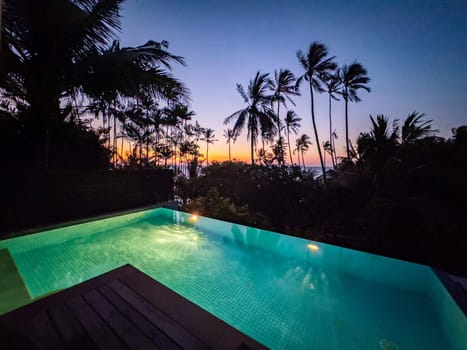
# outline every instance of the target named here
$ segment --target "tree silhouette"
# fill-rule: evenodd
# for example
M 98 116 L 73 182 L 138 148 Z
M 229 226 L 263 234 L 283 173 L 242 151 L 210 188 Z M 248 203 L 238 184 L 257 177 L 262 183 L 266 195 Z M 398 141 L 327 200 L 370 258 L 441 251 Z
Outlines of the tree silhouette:
M 208 159 L 209 149 L 209 144 L 214 144 L 215 141 L 219 141 L 215 138 L 214 130 L 210 128 L 206 128 L 204 131 L 202 140 L 206 142 L 206 165 L 210 164 L 209 163 Z
M 329 112 L 329 144 L 327 148 L 330 153 L 334 170 L 336 167 L 337 161 L 335 143 L 335 131 L 333 131 L 332 122 L 332 99 L 337 101 L 340 99 L 336 96 L 340 93 L 341 85 L 339 78 L 335 74 L 325 75 L 323 80 L 325 81 L 326 89 L 327 94 L 328 92 Z
M 370 93 L 371 89 L 366 85 L 371 79 L 367 76 L 368 72 L 359 62 L 354 62 L 349 66 L 345 65 L 338 70 L 339 79 L 342 85 L 342 95 L 344 99 L 345 103 L 345 120 L 346 140 L 346 144 L 347 160 L 350 161 L 350 154 L 348 129 L 348 102 L 351 101 L 357 102 L 362 101 L 357 94 L 358 90 L 363 89 Z
M 302 134 L 296 141 L 296 146 L 295 150 L 298 154 L 299 157 L 301 153 L 302 159 L 303 169 L 305 169 L 304 153 L 309 150 L 309 146 L 312 144 L 311 140 L 309 136 L 305 134 Z M 300 161 L 300 156 L 299 159 Z
M 295 85 L 296 79 L 294 75 L 290 70 L 281 68 L 278 72 L 277 69 L 274 73 L 274 78 L 272 102 L 276 102 L 277 106 L 276 122 L 279 139 L 278 146 L 279 144 L 278 154 L 279 152 L 279 159 L 284 159 L 284 151 L 282 147 L 283 143 L 281 140 L 281 135 L 282 125 L 280 115 L 280 104 L 287 108 L 286 101 L 287 99 L 294 107 L 295 105 L 294 101 L 289 97 L 294 95 L 298 95 Z
M 233 129 L 236 135 L 239 135 L 246 124 L 248 132 L 247 137 L 250 141 L 251 163 L 255 164 L 254 155 L 254 148 L 257 142 L 258 136 L 265 135 L 273 128 L 275 120 L 271 108 L 271 97 L 266 93 L 271 89 L 273 85 L 272 81 L 268 77 L 269 74 L 262 74 L 259 70 L 254 79 L 250 81 L 246 92 L 241 84 L 237 84 L 237 90 L 247 105 L 244 109 L 239 110 L 226 118 L 223 124 L 228 124 L 234 121 Z
M 357 141 L 357 151 L 361 160 L 367 163 L 374 171 L 378 178 L 381 175 L 387 162 L 394 156 L 399 143 L 399 128 L 397 119 L 393 121 L 392 126 L 390 126 L 388 117 L 381 115 L 377 115 L 376 120 L 370 115 L 372 127 L 369 133 L 361 133 Z
M 293 110 L 288 110 L 285 119 L 285 125 L 286 129 L 288 146 L 289 150 L 290 162 L 292 166 L 293 164 L 292 151 L 292 147 L 290 143 L 290 132 L 297 134 L 299 130 L 300 126 L 300 121 L 303 120 L 299 117 L 297 115 Z
M 325 167 L 317 130 L 314 109 L 314 96 L 313 92 L 321 93 L 325 91 L 323 88 L 323 78 L 328 75 L 338 67 L 334 61 L 334 57 L 328 57 L 328 50 L 324 44 L 317 42 L 313 42 L 306 53 L 304 53 L 300 50 L 297 51 L 297 57 L 301 65 L 305 72 L 297 81 L 297 88 L 304 80 L 309 83 L 311 106 L 311 114 L 315 138 L 323 175 L 324 183 L 326 180 L 326 171 Z
M 432 135 L 438 132 L 438 130 L 434 130 L 431 126 L 432 120 L 422 120 L 426 115 L 415 111 L 409 115 L 404 122 L 401 129 L 401 139 L 402 143 L 409 144 L 417 141 L 421 139 Z
M 227 144 L 228 142 L 229 154 L 229 161 L 231 161 L 231 144 L 232 140 L 234 143 L 236 140 L 237 135 L 235 134 L 233 130 L 228 128 L 229 129 L 224 130 L 224 134 L 223 135 L 226 139 Z
M 120 6 L 123 0 L 45 0 L 40 2 L 25 0 L 5 0 L 3 9 L 4 19 L 2 30 L 3 46 L 0 56 L 0 87 L 6 96 L 15 96 L 16 106 L 24 106 L 20 116 L 27 128 L 41 135 L 42 152 L 41 159 L 43 168 L 48 168 L 49 131 L 62 125 L 67 117 L 67 110 L 62 107 L 65 100 L 73 98 L 77 91 L 89 96 L 98 97 L 104 92 L 111 92 L 123 96 L 137 96 L 143 88 L 157 98 L 179 98 L 187 93 L 186 88 L 169 73 L 172 63 L 184 64 L 183 58 L 171 54 L 167 51 L 168 43 L 152 41 L 138 47 L 120 48 L 118 41 L 113 40 L 120 29 Z

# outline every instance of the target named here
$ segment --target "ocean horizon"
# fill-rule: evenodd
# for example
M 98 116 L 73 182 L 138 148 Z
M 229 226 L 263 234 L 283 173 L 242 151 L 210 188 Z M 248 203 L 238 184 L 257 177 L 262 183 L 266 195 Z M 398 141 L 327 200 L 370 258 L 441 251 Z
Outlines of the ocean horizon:
M 321 166 L 305 166 L 305 170 L 308 171 L 312 171 L 315 173 L 315 177 L 318 177 L 322 175 L 322 170 Z M 182 173 L 186 175 L 188 173 L 187 166 L 186 164 L 178 164 L 177 167 L 179 169 L 183 172 Z M 207 164 L 200 164 L 199 167 L 198 174 L 200 174 L 201 169 L 207 166 L 205 165 Z M 334 168 L 331 166 L 325 166 L 326 170 L 331 170 Z M 173 167 L 169 165 L 169 168 L 173 169 Z M 221 163 L 223 162 L 218 162 Z M 291 165 L 286 165 L 289 166 Z

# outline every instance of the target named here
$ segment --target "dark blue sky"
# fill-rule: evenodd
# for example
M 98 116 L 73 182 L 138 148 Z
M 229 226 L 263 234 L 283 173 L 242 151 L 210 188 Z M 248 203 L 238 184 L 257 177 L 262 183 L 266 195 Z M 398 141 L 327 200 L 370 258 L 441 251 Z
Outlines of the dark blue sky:
M 316 40 L 325 43 L 340 65 L 350 63 L 357 59 L 367 68 L 371 79 L 371 93 L 361 92 L 362 102 L 350 106 L 350 134 L 353 141 L 359 132 L 369 129 L 369 115 L 384 114 L 392 118 L 403 119 L 414 110 L 426 113 L 442 136 L 450 136 L 450 128 L 467 123 L 467 4 L 466 0 L 346 1 L 304 0 L 300 1 L 237 1 L 127 0 L 123 7 L 123 29 L 120 37 L 124 46 L 139 45 L 149 39 L 169 41 L 171 52 L 185 57 L 189 66 L 175 69 L 175 74 L 191 88 L 194 109 L 201 124 L 215 129 L 219 141 L 215 147 L 215 153 L 227 155 L 227 147 L 222 137 L 223 121 L 226 116 L 243 107 L 242 100 L 234 88 L 236 83 L 247 84 L 257 71 L 271 72 L 282 67 L 291 69 L 297 75 L 302 73 L 295 56 L 298 49 L 306 50 L 310 43 Z M 296 111 L 303 119 L 301 132 L 312 135 L 308 91 L 303 90 L 301 97 L 296 98 Z M 317 117 L 322 140 L 327 139 L 327 97 L 323 95 L 317 98 Z M 343 153 L 344 135 L 344 103 L 335 103 L 334 108 L 335 126 L 339 136 L 338 152 Z M 234 149 L 234 157 L 247 150 L 242 138 Z M 317 164 L 314 151 L 309 158 L 309 162 Z

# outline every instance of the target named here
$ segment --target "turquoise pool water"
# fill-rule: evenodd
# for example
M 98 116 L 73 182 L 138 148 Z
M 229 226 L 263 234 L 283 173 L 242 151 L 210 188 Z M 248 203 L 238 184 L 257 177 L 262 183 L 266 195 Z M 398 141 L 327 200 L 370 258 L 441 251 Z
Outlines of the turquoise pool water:
M 220 318 L 269 347 L 276 349 L 437 349 L 467 349 L 467 320 L 433 272 L 428 267 L 234 224 L 202 217 L 196 219 L 189 215 L 163 208 L 134 213 L 1 241 L 0 248 L 8 248 L 30 292 L 33 297 L 71 286 L 127 263 L 131 264 Z

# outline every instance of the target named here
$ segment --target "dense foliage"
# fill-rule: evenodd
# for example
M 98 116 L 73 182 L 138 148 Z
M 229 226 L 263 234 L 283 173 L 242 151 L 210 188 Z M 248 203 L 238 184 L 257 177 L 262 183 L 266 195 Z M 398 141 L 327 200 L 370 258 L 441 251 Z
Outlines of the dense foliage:
M 180 180 L 179 193 L 185 204 L 183 209 L 226 220 L 230 220 L 287 233 L 440 267 L 466 275 L 467 225 L 464 216 L 467 211 L 467 125 L 453 130 L 453 137 L 447 140 L 439 137 L 423 135 L 408 142 L 402 138 L 400 142 L 398 130 L 377 130 L 384 125 L 388 126 L 387 118 L 379 115 L 370 132 L 361 134 L 353 161 L 342 161 L 337 170 L 328 172 L 327 187 L 323 186 L 322 181 L 314 180 L 312 174 L 302 171 L 297 167 L 262 166 L 228 162 L 216 163 L 204 168 L 201 176 L 188 180 Z M 229 210 L 222 210 L 229 205 Z M 407 135 L 407 129 L 402 134 Z M 237 212 L 237 217 L 231 212 Z
M 252 224 L 270 228 L 283 229 L 282 221 L 293 221 L 293 217 L 300 214 L 306 198 L 309 194 L 309 189 L 315 187 L 315 181 L 311 173 L 303 172 L 297 167 L 292 168 L 275 166 L 248 165 L 240 162 L 230 162 L 216 163 L 202 169 L 202 175 L 189 180 L 181 179 L 179 183 L 180 195 L 185 203 L 190 202 L 187 208 L 196 209 L 202 214 L 225 219 L 221 211 L 217 213 L 202 206 L 195 208 L 192 201 L 196 198 L 210 195 L 209 191 L 215 189 L 215 193 L 224 198 L 228 198 L 237 206 L 246 206 L 257 220 L 253 220 Z M 271 205 L 279 201 L 279 205 Z
M 107 143 L 108 154 L 117 157 L 117 124 L 121 134 L 130 134 L 135 138 L 135 129 L 138 135 L 148 132 L 148 103 L 141 107 L 144 101 L 163 105 L 169 102 L 173 105 L 184 102 L 188 96 L 186 88 L 170 72 L 172 63 L 184 64 L 183 58 L 170 54 L 167 50 L 169 44 L 165 41 L 157 42 L 151 40 L 140 46 L 121 48 L 115 36 L 120 29 L 120 8 L 123 0 L 50 0 L 39 1 L 19 0 L 4 0 L 3 4 L 0 61 L 0 121 L 3 137 L 16 140 L 13 144 L 3 143 L 12 155 L 2 164 L 9 168 L 17 168 L 18 162 L 9 162 L 10 159 L 22 159 L 22 168 L 41 168 L 46 170 L 65 162 L 65 167 L 83 168 L 80 162 L 72 164 L 73 160 L 83 156 L 79 153 L 99 158 L 106 153 L 100 147 Z M 97 131 L 91 125 L 90 115 L 103 120 L 103 128 Z M 53 158 L 63 152 L 65 147 L 69 153 L 53 165 Z M 73 135 L 74 147 L 66 147 L 67 142 L 59 141 Z M 83 167 L 96 166 L 96 161 L 89 161 Z

